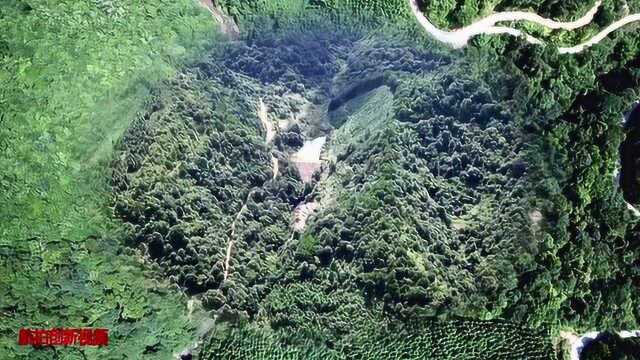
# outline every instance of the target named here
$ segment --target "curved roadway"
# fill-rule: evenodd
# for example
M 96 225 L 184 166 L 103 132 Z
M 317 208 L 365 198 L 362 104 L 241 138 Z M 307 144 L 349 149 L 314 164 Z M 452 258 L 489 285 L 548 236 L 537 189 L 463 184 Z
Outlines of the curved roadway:
M 542 44 L 542 41 L 518 29 L 502 26 L 496 26 L 496 23 L 514 21 L 526 21 L 538 24 L 550 29 L 573 30 L 590 24 L 601 5 L 601 0 L 596 1 L 595 5 L 583 16 L 578 20 L 570 22 L 562 22 L 544 18 L 535 13 L 520 11 L 513 11 L 494 13 L 470 25 L 450 31 L 441 30 L 428 20 L 424 14 L 420 11 L 417 0 L 409 0 L 410 7 L 419 24 L 434 38 L 455 48 L 463 48 L 474 37 L 481 34 L 507 34 L 518 37 L 523 36 L 529 43 Z M 608 35 L 622 27 L 634 22 L 640 21 L 640 14 L 632 14 L 611 24 L 586 42 L 572 47 L 561 47 L 557 50 L 562 54 L 573 54 L 581 52 L 605 39 Z

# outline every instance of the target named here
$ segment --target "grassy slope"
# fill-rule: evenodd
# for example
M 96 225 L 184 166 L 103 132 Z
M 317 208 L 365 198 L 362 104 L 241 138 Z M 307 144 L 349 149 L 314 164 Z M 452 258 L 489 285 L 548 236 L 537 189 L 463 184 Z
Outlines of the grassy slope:
M 136 3 L 124 1 L 51 1 L 38 2 L 7 1 L 0 10 L 0 109 L 0 254 L 0 352 L 4 358 L 52 358 L 54 350 L 35 350 L 15 347 L 19 327 L 89 326 L 110 328 L 111 344 L 105 349 L 84 349 L 87 358 L 140 358 L 146 349 L 153 358 L 164 358 L 189 342 L 189 334 L 193 326 L 185 316 L 184 301 L 167 300 L 181 296 L 162 297 L 168 290 L 165 285 L 150 280 L 142 266 L 131 256 L 117 254 L 117 241 L 113 240 L 109 209 L 104 207 L 104 174 L 112 143 L 143 105 L 150 85 L 172 75 L 178 65 L 207 47 L 215 35 L 210 16 L 189 0 Z M 62 359 L 81 357 L 80 349 L 57 350 Z

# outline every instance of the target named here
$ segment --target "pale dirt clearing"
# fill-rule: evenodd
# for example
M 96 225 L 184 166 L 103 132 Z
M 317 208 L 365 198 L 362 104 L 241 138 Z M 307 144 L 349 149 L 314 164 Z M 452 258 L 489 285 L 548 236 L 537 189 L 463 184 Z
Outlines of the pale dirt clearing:
M 274 180 L 277 176 L 279 171 L 279 164 L 278 160 L 275 156 L 271 155 L 272 171 L 272 177 Z
M 299 204 L 294 210 L 294 216 L 293 229 L 296 231 L 302 232 L 306 225 L 307 220 L 310 215 L 314 213 L 318 206 L 318 202 L 312 201 L 311 202 L 303 203 Z
M 314 172 L 321 167 L 322 161 L 319 159 L 326 140 L 326 136 L 321 136 L 310 141 L 306 141 L 300 150 L 291 157 L 292 162 L 295 164 L 300 174 L 302 180 L 306 183 L 311 181 Z
M 310 141 L 305 141 L 301 149 L 293 155 L 292 158 L 294 161 L 305 162 L 320 162 L 320 155 L 322 151 L 324 145 L 326 141 L 326 136 L 322 136 L 314 139 Z

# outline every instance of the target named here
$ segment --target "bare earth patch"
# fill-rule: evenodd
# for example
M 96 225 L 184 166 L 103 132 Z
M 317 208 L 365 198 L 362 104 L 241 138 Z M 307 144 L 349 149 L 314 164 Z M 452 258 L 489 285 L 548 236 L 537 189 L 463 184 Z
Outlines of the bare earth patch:
M 306 141 L 301 149 L 290 158 L 296 166 L 304 183 L 310 182 L 314 172 L 319 169 L 322 163 L 320 159 L 320 155 L 326 140 L 326 136 L 321 136 L 310 141 Z
M 309 216 L 314 213 L 318 206 L 318 203 L 314 201 L 300 204 L 294 209 L 294 214 L 293 230 L 301 232 L 305 229 L 306 222 Z

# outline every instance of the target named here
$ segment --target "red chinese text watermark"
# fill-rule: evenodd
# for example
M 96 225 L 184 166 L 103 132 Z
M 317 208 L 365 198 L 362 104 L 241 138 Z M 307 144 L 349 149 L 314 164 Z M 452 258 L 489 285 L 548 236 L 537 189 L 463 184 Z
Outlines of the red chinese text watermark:
M 18 345 L 47 346 L 68 346 L 72 345 L 89 346 L 104 346 L 108 345 L 108 329 L 96 328 L 54 328 L 50 329 L 20 329 L 18 336 Z

